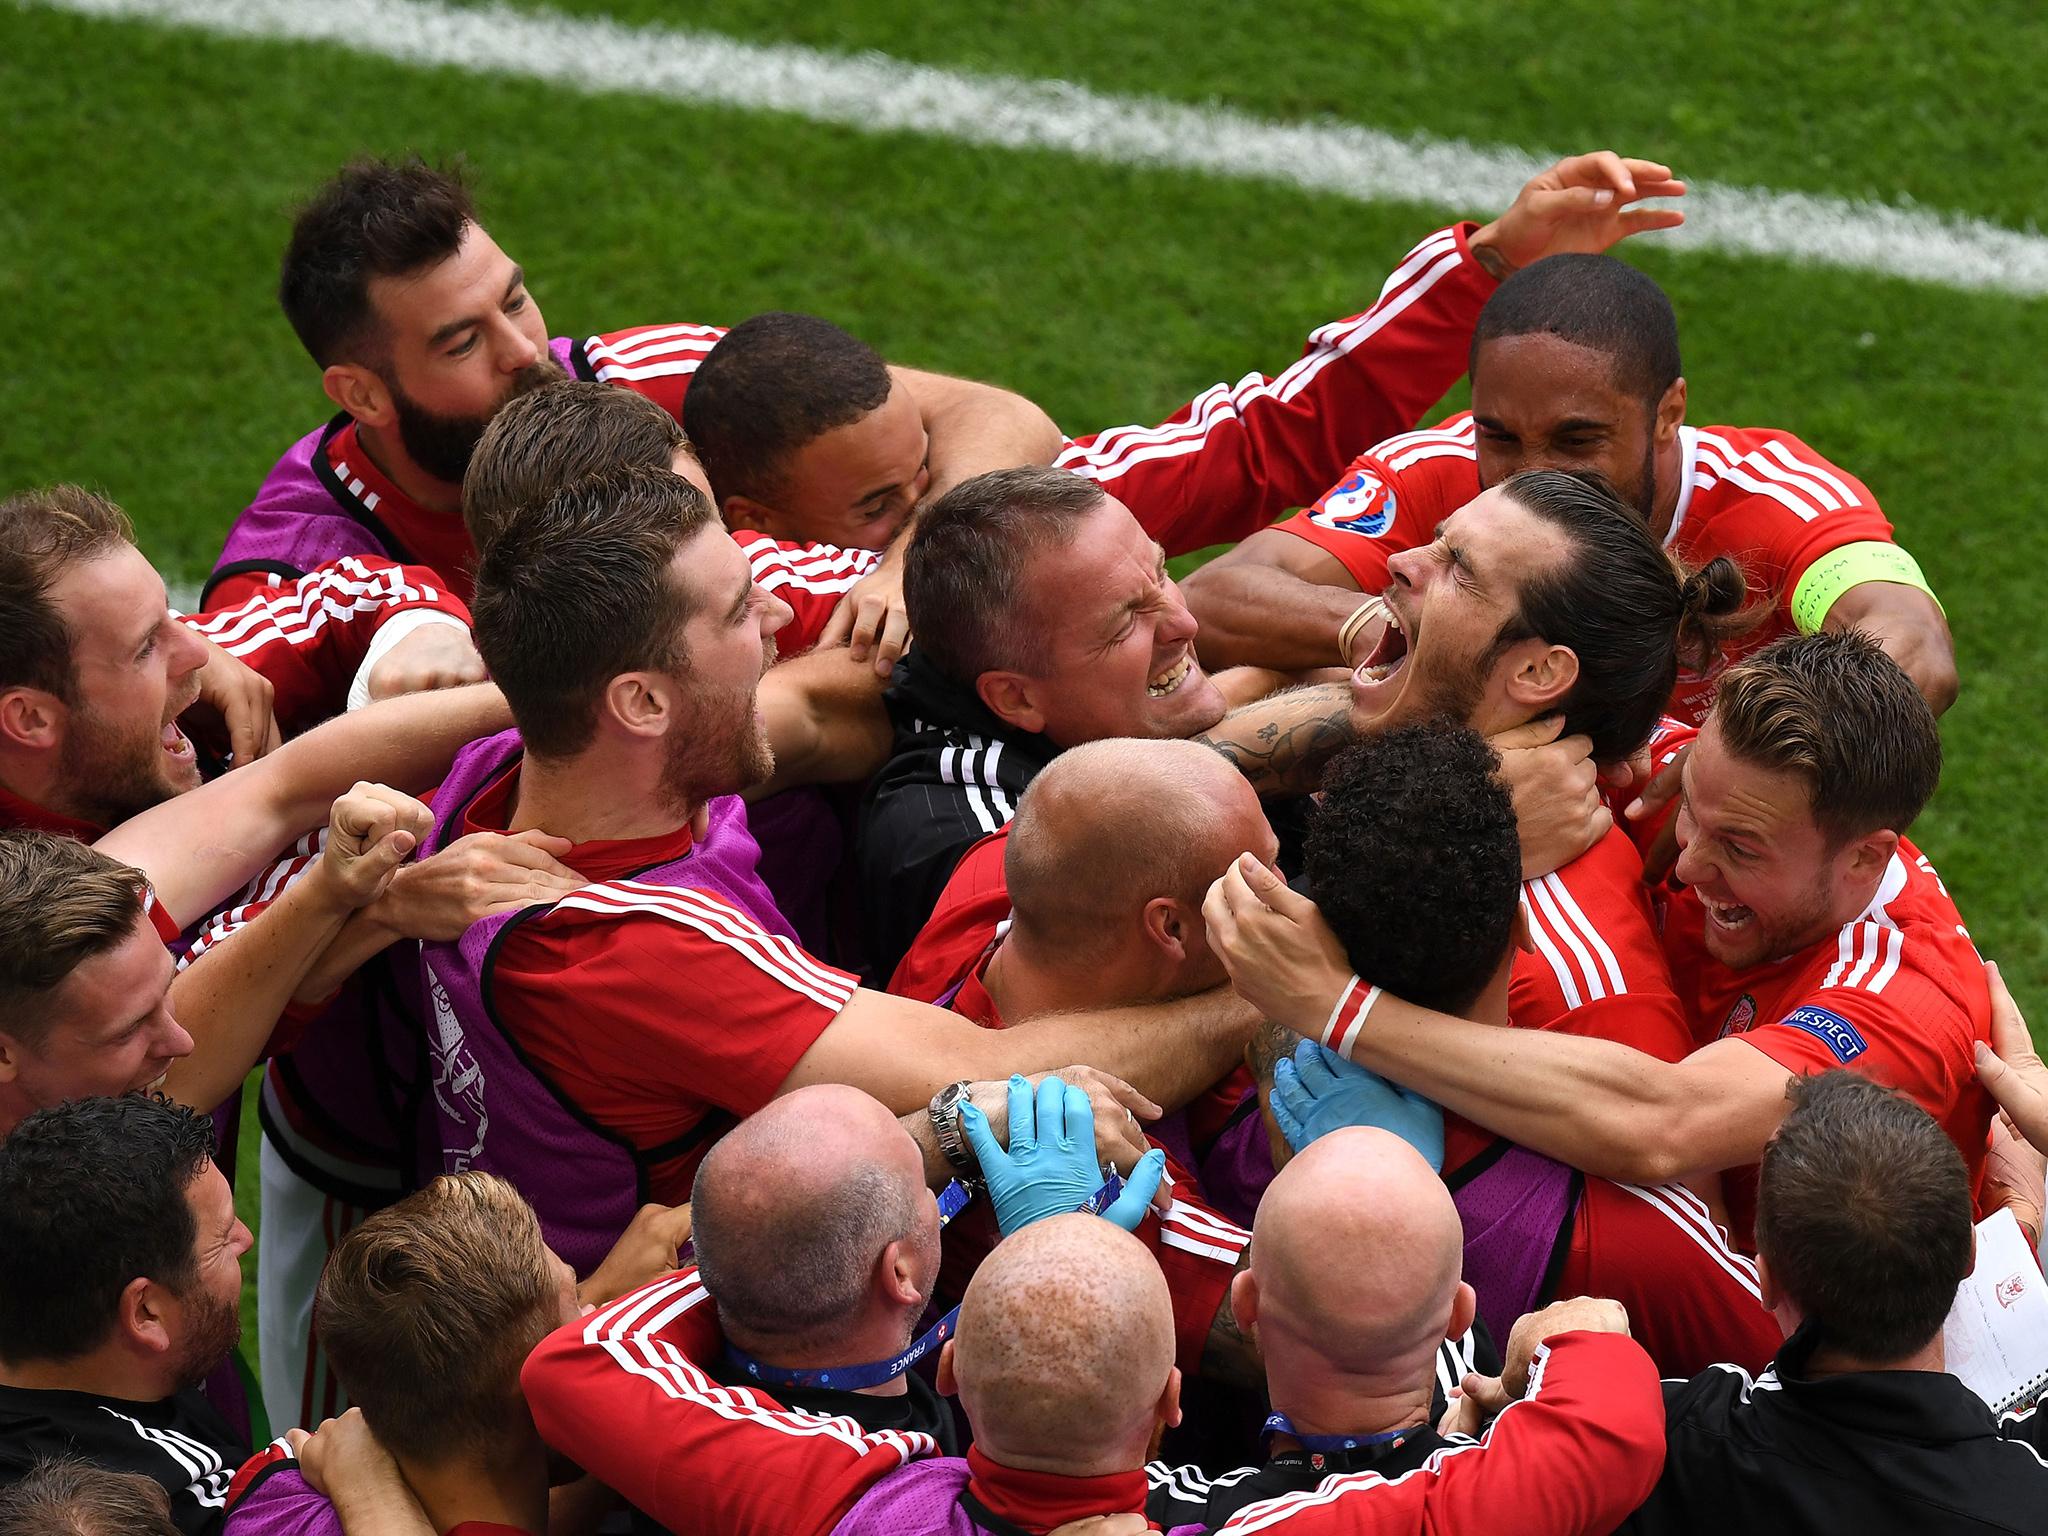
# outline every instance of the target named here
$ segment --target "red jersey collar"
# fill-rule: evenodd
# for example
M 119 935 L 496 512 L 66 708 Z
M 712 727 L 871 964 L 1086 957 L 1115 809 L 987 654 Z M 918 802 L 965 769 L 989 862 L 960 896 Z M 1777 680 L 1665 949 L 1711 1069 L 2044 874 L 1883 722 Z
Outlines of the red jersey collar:
M 414 501 L 377 467 L 359 439 L 359 424 L 346 416 L 322 446 L 329 493 L 352 504 L 351 513 L 392 545 L 392 558 L 433 568 L 465 604 L 473 597 L 474 550 L 465 523 L 459 515 L 427 509 Z
M 967 1489 L 988 1512 L 1029 1532 L 1044 1533 L 1066 1523 L 1091 1516 L 1125 1512 L 1144 1513 L 1148 1486 L 1142 1469 L 1085 1478 L 1073 1478 L 1045 1472 L 1014 1469 L 991 1461 L 975 1446 L 970 1446 L 966 1456 L 970 1475 Z
M 562 861 L 592 882 L 626 878 L 658 865 L 669 863 L 689 853 L 694 843 L 687 821 L 675 831 L 646 838 L 618 840 L 599 840 L 574 845 Z M 462 816 L 461 833 L 506 832 L 516 796 L 522 757 L 516 759 L 470 801 Z
M 958 988 L 950 1004 L 951 1010 L 986 1028 L 1001 1029 L 1006 1027 L 999 1010 L 986 986 L 985 979 L 988 967 L 999 946 L 999 940 L 987 948 Z
M 65 816 L 20 797 L 0 786 L 0 826 L 65 835 L 87 843 L 94 842 L 106 832 L 106 828 L 93 823 Z

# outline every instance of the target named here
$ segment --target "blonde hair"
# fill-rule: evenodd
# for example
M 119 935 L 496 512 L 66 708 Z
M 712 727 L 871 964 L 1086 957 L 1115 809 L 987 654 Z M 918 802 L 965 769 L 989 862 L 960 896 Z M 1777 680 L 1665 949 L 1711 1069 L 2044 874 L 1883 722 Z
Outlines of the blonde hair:
M 511 1184 L 489 1173 L 469 1172 L 436 1177 L 428 1186 L 365 1221 L 334 1250 L 320 1280 L 315 1303 L 316 1328 L 337 1375 L 381 1442 L 394 1453 L 431 1462 L 508 1443 L 519 1373 L 528 1353 L 557 1323 L 557 1279 L 537 1219 Z

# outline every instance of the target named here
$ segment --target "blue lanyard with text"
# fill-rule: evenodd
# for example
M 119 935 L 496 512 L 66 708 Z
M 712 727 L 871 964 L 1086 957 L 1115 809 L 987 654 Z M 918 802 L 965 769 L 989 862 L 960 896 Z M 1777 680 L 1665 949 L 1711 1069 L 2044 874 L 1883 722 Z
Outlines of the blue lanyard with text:
M 1297 1441 L 1308 1452 L 1325 1455 L 1377 1447 L 1391 1448 L 1400 1441 L 1418 1432 L 1423 1426 L 1413 1425 L 1400 1429 L 1367 1435 L 1312 1435 L 1299 1431 L 1285 1414 L 1275 1410 L 1266 1417 L 1262 1432 L 1262 1440 L 1277 1434 L 1285 1434 Z
M 941 1346 L 956 1330 L 959 1308 L 954 1307 L 898 1355 L 881 1361 L 837 1367 L 793 1369 L 766 1364 L 727 1344 L 724 1351 L 728 1360 L 753 1380 L 771 1386 L 857 1391 L 881 1385 L 902 1375 L 924 1357 Z M 972 1200 L 972 1189 L 954 1179 L 939 1196 L 940 1225 L 942 1229 Z M 1099 1214 L 1121 1194 L 1123 1180 L 1112 1170 L 1105 1183 L 1076 1210 Z

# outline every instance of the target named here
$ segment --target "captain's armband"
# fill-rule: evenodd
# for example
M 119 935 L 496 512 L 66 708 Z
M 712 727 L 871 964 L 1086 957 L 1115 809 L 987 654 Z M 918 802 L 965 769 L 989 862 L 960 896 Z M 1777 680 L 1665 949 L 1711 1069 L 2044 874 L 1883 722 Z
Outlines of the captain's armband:
M 1940 609 L 1941 605 L 1913 556 L 1899 545 L 1884 541 L 1872 540 L 1850 543 L 1824 553 L 1810 564 L 1795 586 L 1789 607 L 1796 629 L 1803 634 L 1818 633 L 1835 602 L 1851 588 L 1874 581 L 1905 585 L 1924 592 Z

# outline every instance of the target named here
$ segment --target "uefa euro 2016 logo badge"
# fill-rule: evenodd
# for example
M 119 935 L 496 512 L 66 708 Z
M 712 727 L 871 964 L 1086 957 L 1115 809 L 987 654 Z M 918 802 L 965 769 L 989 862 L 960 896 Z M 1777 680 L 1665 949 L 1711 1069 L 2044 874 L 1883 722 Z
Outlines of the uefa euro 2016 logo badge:
M 1374 474 L 1360 470 L 1353 472 L 1328 494 L 1311 515 L 1312 521 L 1332 529 L 1375 538 L 1383 536 L 1392 526 L 1396 510 L 1395 492 Z

